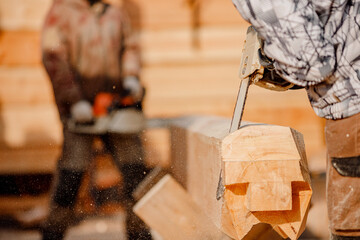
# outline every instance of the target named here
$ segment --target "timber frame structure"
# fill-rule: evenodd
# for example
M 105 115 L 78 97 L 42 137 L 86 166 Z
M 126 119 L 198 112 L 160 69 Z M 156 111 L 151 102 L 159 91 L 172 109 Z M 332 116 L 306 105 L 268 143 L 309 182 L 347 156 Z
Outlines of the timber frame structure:
M 141 217 L 148 225 L 162 236 L 164 240 L 171 239 L 277 239 L 285 238 L 297 239 L 304 230 L 312 192 L 303 139 L 300 133 L 288 127 L 253 123 L 244 123 L 239 130 L 229 134 L 230 119 L 211 116 L 191 116 L 175 120 L 171 125 L 171 174 L 164 177 L 138 201 L 134 208 L 135 213 Z

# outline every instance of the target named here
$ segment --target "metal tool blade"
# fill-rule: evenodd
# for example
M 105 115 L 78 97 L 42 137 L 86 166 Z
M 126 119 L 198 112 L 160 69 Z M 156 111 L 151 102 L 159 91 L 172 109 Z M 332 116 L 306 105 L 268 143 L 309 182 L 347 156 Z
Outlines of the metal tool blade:
M 239 129 L 241 125 L 241 121 L 244 109 L 245 103 L 247 97 L 247 93 L 249 88 L 250 82 L 250 77 L 249 77 L 242 80 L 240 86 L 237 98 L 237 100 L 233 114 L 229 133 L 230 132 L 231 133 Z
M 230 133 L 231 133 L 239 129 L 241 125 L 241 121 L 243 113 L 248 90 L 249 86 L 252 81 L 251 79 L 255 79 L 259 73 L 259 71 L 262 67 L 259 60 L 258 52 L 260 48 L 260 42 L 257 33 L 254 28 L 250 26 L 247 31 L 246 38 L 243 49 L 241 62 L 240 64 L 239 77 L 241 80 L 240 88 L 238 94 L 237 99 L 230 128 Z

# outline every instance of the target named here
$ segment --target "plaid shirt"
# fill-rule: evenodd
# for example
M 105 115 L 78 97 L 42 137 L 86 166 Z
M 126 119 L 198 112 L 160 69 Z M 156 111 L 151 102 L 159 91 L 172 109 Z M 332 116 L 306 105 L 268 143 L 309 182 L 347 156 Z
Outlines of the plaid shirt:
M 100 2 L 90 6 L 87 0 L 54 0 L 53 4 L 46 18 L 42 33 L 42 48 L 43 62 L 53 86 L 55 98 L 60 114 L 62 118 L 68 116 L 71 105 L 82 99 L 93 102 L 95 96 L 100 92 L 111 92 L 121 94 L 123 89 L 122 84 L 122 79 L 127 76 L 134 76 L 138 77 L 140 73 L 140 55 L 138 42 L 136 37 L 131 31 L 128 19 L 124 12 L 120 9 Z
M 305 0 L 232 0 L 242 17 L 251 23 L 265 41 L 264 50 L 267 56 L 274 59 L 277 72 L 286 80 L 295 84 L 306 88 L 312 106 L 317 115 L 329 119 L 340 119 L 348 117 L 360 112 L 360 0 L 321 0 L 315 1 Z

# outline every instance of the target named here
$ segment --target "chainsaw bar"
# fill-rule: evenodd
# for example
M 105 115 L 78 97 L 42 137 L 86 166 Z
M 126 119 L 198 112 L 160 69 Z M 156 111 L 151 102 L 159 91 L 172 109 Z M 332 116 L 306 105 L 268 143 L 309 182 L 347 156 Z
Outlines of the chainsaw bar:
M 242 57 L 240 65 L 239 77 L 241 81 L 236 103 L 230 128 L 230 133 L 231 133 L 237 130 L 241 127 L 241 121 L 243 113 L 249 87 L 252 81 L 254 81 L 259 78 L 262 78 L 259 70 L 263 68 L 260 63 L 259 58 L 258 52 L 260 48 L 260 42 L 257 33 L 254 28 L 250 26 L 247 31 L 246 38 L 243 49 L 242 53 Z
M 241 121 L 244 110 L 245 103 L 247 96 L 248 91 L 250 83 L 250 77 L 247 78 L 242 80 L 240 86 L 234 111 L 233 116 L 231 123 L 230 130 L 229 132 L 231 133 L 239 129 L 241 125 Z

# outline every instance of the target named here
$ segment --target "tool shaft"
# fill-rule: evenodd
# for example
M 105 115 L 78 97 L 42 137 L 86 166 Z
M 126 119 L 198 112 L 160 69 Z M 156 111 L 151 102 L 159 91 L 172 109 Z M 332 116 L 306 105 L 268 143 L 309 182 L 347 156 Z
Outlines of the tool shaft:
M 250 84 L 250 77 L 249 77 L 242 80 L 240 86 L 237 98 L 237 100 L 233 114 L 232 120 L 229 133 L 230 132 L 231 133 L 239 129 L 241 125 L 241 123 L 244 107 L 247 96 L 248 89 Z

